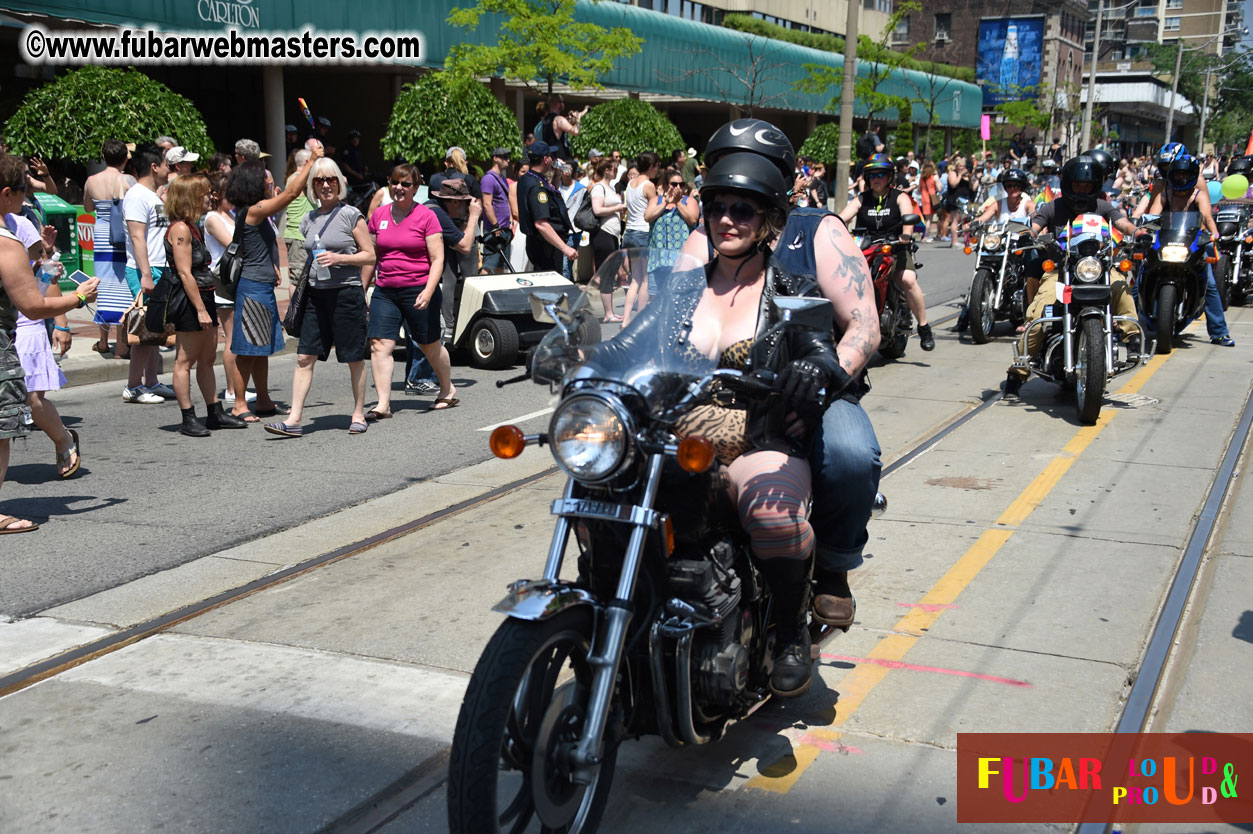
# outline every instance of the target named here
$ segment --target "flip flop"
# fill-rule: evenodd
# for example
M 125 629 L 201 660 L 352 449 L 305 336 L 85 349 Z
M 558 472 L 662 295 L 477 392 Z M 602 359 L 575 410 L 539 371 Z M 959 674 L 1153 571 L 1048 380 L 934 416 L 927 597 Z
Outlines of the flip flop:
M 452 398 L 437 398 L 432 406 L 427 411 L 435 411 L 451 409 L 459 405 L 459 399 L 454 397 Z
M 82 459 L 79 444 L 79 437 L 76 431 L 70 429 L 69 432 L 72 438 L 72 443 L 70 448 L 63 454 L 57 454 L 56 465 L 59 467 L 69 464 L 70 455 L 74 457 L 73 465 L 64 473 L 59 472 L 59 477 L 63 479 L 67 479 L 73 476 L 80 468 Z
M 603 318 L 600 321 L 605 324 L 612 323 L 619 323 L 623 320 L 621 316 L 615 315 Z
M 254 408 L 253 413 L 259 417 L 269 417 L 289 414 L 289 411 L 281 409 L 276 405 L 274 408 Z
M 24 520 L 10 515 L 4 515 L 0 517 L 0 534 L 9 534 L 31 532 L 39 529 L 40 525 L 33 522 L 29 527 L 16 528 L 10 529 L 9 525 Z
M 113 351 L 107 344 L 103 347 L 99 344 L 101 343 L 97 342 L 92 345 L 92 350 L 98 353 L 103 355 L 112 353 Z
M 246 423 L 257 423 L 261 422 L 260 418 L 251 411 L 246 411 L 238 414 L 230 412 L 232 415 L 242 420 Z
M 350 424 L 348 431 L 349 434 L 363 434 L 367 432 L 369 426 L 364 422 L 359 422 L 355 421 Z
M 272 434 L 288 437 L 299 438 L 303 436 L 302 426 L 298 425 L 289 425 L 283 422 L 276 422 L 264 424 L 264 430 Z
M 371 410 L 367 411 L 365 417 L 367 422 L 375 422 L 386 419 L 390 419 L 393 416 L 391 412 L 380 412 L 372 408 Z

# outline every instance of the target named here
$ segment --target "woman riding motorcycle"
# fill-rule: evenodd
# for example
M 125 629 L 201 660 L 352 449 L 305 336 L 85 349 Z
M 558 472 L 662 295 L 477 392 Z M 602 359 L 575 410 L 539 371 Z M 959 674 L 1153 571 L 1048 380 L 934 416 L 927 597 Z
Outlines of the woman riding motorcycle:
M 708 265 L 673 274 L 667 281 L 667 297 L 649 306 L 613 341 L 583 349 L 582 357 L 605 370 L 635 362 L 639 356 L 669 353 L 694 364 L 715 360 L 721 368 L 759 369 L 789 358 L 776 370 L 785 405 L 782 410 L 735 403 L 703 405 L 684 417 L 675 433 L 709 439 L 725 469 L 740 518 L 761 572 L 772 590 L 777 628 L 771 687 L 777 696 L 801 695 L 811 685 L 812 663 L 806 613 L 814 535 L 807 517 L 812 475 L 806 457 L 810 433 L 820 421 L 825 407 L 853 381 L 839 365 L 829 333 L 787 331 L 786 348 L 763 336 L 773 323 L 770 299 L 777 294 L 819 294 L 811 281 L 786 274 L 769 263 L 771 242 L 785 225 L 789 185 L 771 161 L 754 153 L 735 153 L 719 158 L 705 179 L 701 192 L 705 231 L 716 252 Z
M 998 181 L 1005 191 L 1005 196 L 1000 198 L 991 197 L 981 206 L 982 212 L 976 219 L 976 223 L 984 224 L 994 221 L 1003 224 L 1011 220 L 1027 223 L 1036 210 L 1033 198 L 1025 192 L 1030 184 L 1030 175 L 1020 169 L 1012 168 L 1006 170 L 998 177 Z M 965 331 L 969 325 L 969 301 L 961 310 L 956 326 L 959 333 Z M 1040 258 L 1037 251 L 1030 250 L 1024 253 L 1023 260 L 1028 264 Z
M 877 233 L 903 233 L 902 216 L 913 213 L 913 206 L 907 193 L 892 187 L 895 166 L 888 154 L 875 154 L 864 165 L 862 175 L 869 188 L 848 203 L 839 216 L 854 228 Z M 905 266 L 900 278 L 900 285 L 912 313 L 917 321 L 920 344 L 924 351 L 932 351 L 935 345 L 932 329 L 927 322 L 924 296 L 918 284 L 912 256 L 907 254 L 905 258 Z

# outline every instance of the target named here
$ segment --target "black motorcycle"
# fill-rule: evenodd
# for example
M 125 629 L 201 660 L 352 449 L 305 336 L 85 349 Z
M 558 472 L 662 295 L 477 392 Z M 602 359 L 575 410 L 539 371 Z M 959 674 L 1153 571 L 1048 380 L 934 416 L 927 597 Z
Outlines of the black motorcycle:
M 878 351 L 886 358 L 897 359 L 904 355 L 914 322 L 906 297 L 900 286 L 900 277 L 905 267 L 905 256 L 918 250 L 911 234 L 900 231 L 889 233 L 855 229 L 852 232 L 867 261 L 875 292 L 876 308 L 880 318 L 881 339 Z M 919 215 L 909 214 L 902 218 L 903 229 L 911 229 L 921 221 Z M 923 264 L 915 262 L 915 269 L 920 269 Z
M 1203 230 L 1200 214 L 1195 211 L 1178 211 L 1155 217 L 1143 218 L 1142 228 L 1152 233 L 1138 240 L 1134 257 L 1142 263 L 1137 285 L 1139 311 L 1156 339 L 1156 353 L 1169 354 L 1173 347 L 1173 338 L 1181 334 L 1185 327 L 1201 315 L 1204 309 L 1207 280 L 1205 267 L 1218 259 L 1205 253 L 1210 242 L 1210 233 Z
M 1024 250 L 1018 245 L 1031 226 L 1020 221 L 1010 220 L 1004 223 L 994 222 L 975 228 L 979 236 L 977 246 L 965 248 L 967 254 L 978 250 L 978 261 L 973 275 L 968 299 L 969 323 L 972 339 L 977 345 L 990 342 L 997 320 L 1007 320 L 1015 327 L 1025 322 L 1026 308 L 1025 295 L 1026 285 L 1022 255 Z
M 1112 287 L 1110 276 L 1115 250 L 1109 223 L 1098 215 L 1086 213 L 1056 234 L 1040 234 L 1035 245 L 1043 251 L 1045 272 L 1056 271 L 1055 296 L 1049 300 L 1042 317 L 1028 323 L 1022 339 L 1014 339 L 1014 364 L 1074 392 L 1079 417 L 1082 423 L 1093 425 L 1099 415 L 1108 379 L 1138 367 L 1147 357 L 1143 347 L 1133 351 L 1115 341 L 1113 325 L 1117 322 L 1135 326 L 1142 346 L 1145 334 L 1135 317 L 1112 315 Z M 1034 328 L 1043 329 L 1044 345 L 1041 355 L 1032 357 L 1023 350 Z M 1125 273 L 1130 271 L 1132 262 L 1124 259 L 1116 265 Z
M 1242 305 L 1247 295 L 1253 292 L 1253 213 L 1248 204 L 1238 203 L 1230 204 L 1224 203 L 1219 206 L 1215 218 L 1220 237 L 1217 242 L 1218 261 L 1213 269 L 1223 309 L 1228 309 L 1231 304 Z
M 557 522 L 541 579 L 515 581 L 495 609 L 507 617 L 485 648 L 468 686 L 455 730 L 449 769 L 448 806 L 450 829 L 455 834 L 537 831 L 587 834 L 596 830 L 606 804 L 620 741 L 654 733 L 674 747 L 710 743 L 768 699 L 774 635 L 769 588 L 757 569 L 708 440 L 674 433 L 679 419 L 706 403 L 765 401 L 778 397 L 769 371 L 739 372 L 664 354 L 632 356 L 625 371 L 608 371 L 574 351 L 586 317 L 596 318 L 584 295 L 570 309 L 559 294 L 533 296 L 557 323 L 534 357 L 530 375 L 537 381 L 559 381 L 561 396 L 546 433 L 528 436 L 514 426 L 499 427 L 490 436 L 494 454 L 510 459 L 532 444 L 547 445 L 569 480 L 551 508 Z M 772 300 L 778 321 L 771 334 L 798 326 L 830 331 L 833 310 L 825 299 L 779 297 Z M 571 537 L 577 548 L 577 578 L 561 579 Z M 600 269 L 601 279 L 612 279 L 620 265 L 616 254 Z

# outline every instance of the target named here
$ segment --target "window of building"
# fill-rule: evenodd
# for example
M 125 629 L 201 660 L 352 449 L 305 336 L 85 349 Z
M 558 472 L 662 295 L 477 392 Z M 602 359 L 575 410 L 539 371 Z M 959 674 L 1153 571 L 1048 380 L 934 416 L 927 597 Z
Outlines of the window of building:
M 1158 9 L 1157 5 L 1155 4 L 1152 6 L 1146 6 L 1142 5 L 1135 8 L 1135 17 L 1147 18 L 1156 17 Z
M 1164 20 L 1164 31 L 1179 31 L 1181 27 L 1181 17 L 1166 17 Z
M 1183 10 L 1183 0 L 1166 0 L 1166 9 L 1171 10 Z
M 889 15 L 892 11 L 891 6 L 891 0 L 863 0 L 863 8 L 869 10 L 878 11 Z
M 910 35 L 910 21 L 909 17 L 903 17 L 899 22 L 892 34 L 892 43 L 908 43 Z
M 934 33 L 936 41 L 946 41 L 950 39 L 951 25 L 951 13 L 939 13 L 935 15 Z

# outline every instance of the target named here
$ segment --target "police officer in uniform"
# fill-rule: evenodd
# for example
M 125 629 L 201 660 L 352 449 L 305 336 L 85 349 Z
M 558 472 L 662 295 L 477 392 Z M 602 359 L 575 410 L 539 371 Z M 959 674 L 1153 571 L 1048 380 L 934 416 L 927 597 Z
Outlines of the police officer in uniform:
M 577 251 L 567 244 L 572 227 L 559 191 L 551 184 L 555 148 L 541 141 L 536 141 L 527 150 L 531 169 L 520 177 L 517 186 L 517 198 L 520 230 L 526 235 L 526 251 L 535 271 L 561 271 L 563 256 L 572 260 L 577 258 Z

